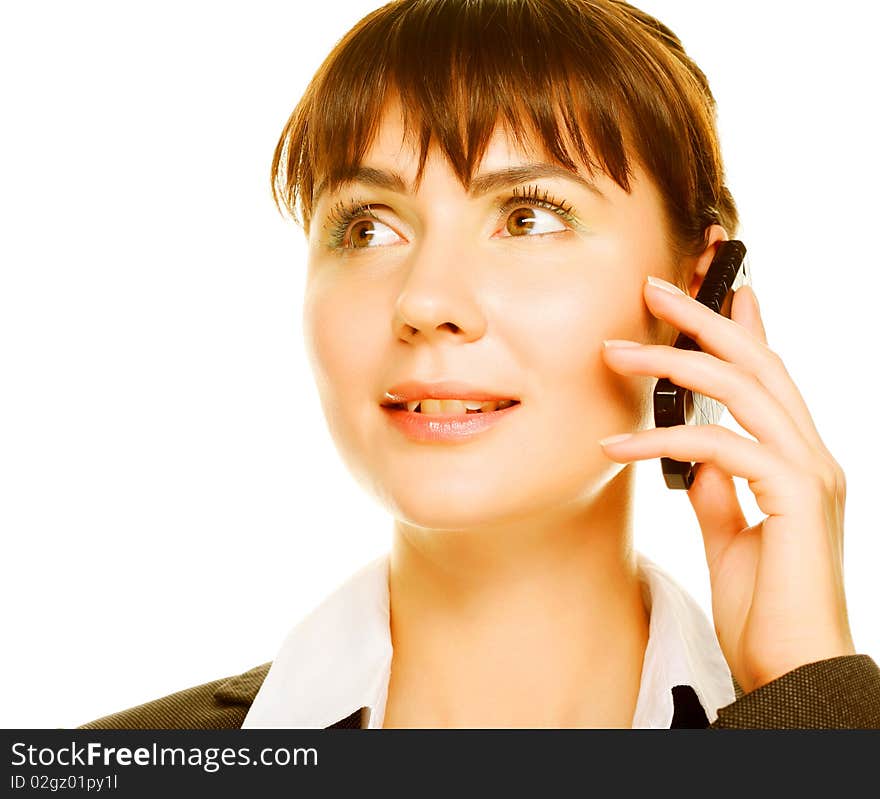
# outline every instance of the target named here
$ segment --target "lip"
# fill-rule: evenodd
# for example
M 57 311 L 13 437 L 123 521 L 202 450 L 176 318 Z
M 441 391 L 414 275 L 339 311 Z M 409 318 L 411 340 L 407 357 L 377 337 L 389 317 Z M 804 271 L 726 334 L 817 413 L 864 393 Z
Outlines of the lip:
M 417 381 L 407 381 L 395 385 L 387 390 L 382 400 L 383 406 L 423 399 L 455 399 L 479 401 L 519 400 L 517 396 L 501 394 L 494 391 L 480 388 L 460 382 L 448 381 L 429 383 Z
M 391 424 L 411 440 L 425 442 L 460 442 L 465 441 L 490 429 L 521 407 L 522 403 L 518 401 L 515 405 L 489 412 L 450 415 L 428 414 L 413 412 L 388 405 L 383 405 L 382 410 L 387 416 Z

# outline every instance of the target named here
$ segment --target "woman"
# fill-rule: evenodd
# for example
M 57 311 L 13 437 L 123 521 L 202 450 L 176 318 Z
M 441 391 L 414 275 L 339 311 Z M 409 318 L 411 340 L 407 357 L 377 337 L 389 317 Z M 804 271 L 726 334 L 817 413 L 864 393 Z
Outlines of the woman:
M 97 727 L 880 727 L 880 671 L 870 656 L 856 653 L 848 624 L 842 569 L 845 480 L 778 354 L 769 348 L 755 295 L 748 286 L 736 292 L 729 321 L 693 300 L 719 243 L 737 234 L 737 206 L 726 187 L 710 86 L 670 29 L 632 6 L 612 0 L 485 2 L 398 0 L 370 13 L 340 41 L 313 79 L 282 133 L 271 168 L 276 201 L 302 225 L 310 247 L 303 330 L 330 432 L 353 474 L 395 517 L 390 553 L 365 566 L 292 631 L 273 662 L 83 725 Z M 632 548 L 633 462 L 664 457 L 701 462 L 689 495 L 702 534 L 712 590 L 713 626 L 671 576 Z M 754 441 L 719 426 L 653 428 L 650 395 L 659 376 L 721 400 Z M 745 478 L 766 518 L 749 527 L 737 500 L 733 475 Z M 681 330 L 696 339 L 703 352 L 680 351 L 670 346 Z

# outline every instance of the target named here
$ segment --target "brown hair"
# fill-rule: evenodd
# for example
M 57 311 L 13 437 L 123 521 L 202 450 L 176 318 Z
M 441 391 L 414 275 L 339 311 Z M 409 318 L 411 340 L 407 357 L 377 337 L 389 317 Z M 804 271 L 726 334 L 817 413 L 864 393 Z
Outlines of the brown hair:
M 325 179 L 331 192 L 355 172 L 377 132 L 382 106 L 389 91 L 400 99 L 407 137 L 419 133 L 420 157 L 416 186 L 421 179 L 432 135 L 466 188 L 500 118 L 521 144 L 528 131 L 535 131 L 550 157 L 568 169 L 577 170 L 562 141 L 566 133 L 591 175 L 597 167 L 629 193 L 630 157 L 634 157 L 656 183 L 663 198 L 669 245 L 675 260 L 704 250 L 706 228 L 717 222 L 733 237 L 739 224 L 736 205 L 726 185 L 716 125 L 716 107 L 706 77 L 686 53 L 678 36 L 656 19 L 621 0 L 395 0 L 368 14 L 346 33 L 323 62 L 284 127 L 273 157 L 271 172 L 272 193 L 279 210 L 285 209 L 309 233 L 316 183 Z M 303 224 L 297 219 L 297 202 L 302 206 Z M 565 133 L 558 129 L 557 114 L 565 123 Z

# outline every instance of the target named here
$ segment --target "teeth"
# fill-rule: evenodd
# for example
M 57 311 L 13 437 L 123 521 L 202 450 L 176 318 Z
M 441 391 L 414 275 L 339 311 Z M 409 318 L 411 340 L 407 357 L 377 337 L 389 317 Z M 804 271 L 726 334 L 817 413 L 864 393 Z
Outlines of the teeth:
M 418 412 L 433 415 L 460 415 L 465 414 L 469 411 L 474 412 L 490 412 L 508 407 L 514 404 L 515 400 L 491 401 L 467 401 L 452 399 L 424 399 L 419 401 L 410 401 L 406 403 L 407 411 L 414 412 L 418 408 Z

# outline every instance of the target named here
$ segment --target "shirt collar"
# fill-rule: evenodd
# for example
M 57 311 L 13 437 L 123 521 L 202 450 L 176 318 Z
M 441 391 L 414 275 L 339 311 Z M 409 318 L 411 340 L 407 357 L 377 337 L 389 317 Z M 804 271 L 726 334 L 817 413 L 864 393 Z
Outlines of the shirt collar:
M 327 728 L 365 707 L 361 727 L 378 728 L 384 715 L 392 657 L 388 581 L 390 556 L 387 552 L 361 567 L 289 632 L 252 703 L 241 728 Z M 692 686 L 710 723 L 717 718 L 717 709 L 735 701 L 732 679 L 713 628 L 700 607 L 674 579 L 646 556 L 635 553 L 644 598 L 650 613 L 649 638 L 643 663 L 640 688 L 632 728 L 670 728 L 674 711 L 672 688 L 677 685 Z
M 363 722 L 364 726 L 374 726 L 373 722 L 383 715 L 391 666 L 390 611 L 388 580 L 389 555 L 386 553 L 361 567 L 289 632 L 249 710 L 241 728 L 326 728 L 363 707 L 368 709 Z
M 644 554 L 637 552 L 636 556 L 644 601 L 650 613 L 649 637 L 643 664 L 640 688 L 632 728 L 669 728 L 674 714 L 672 687 L 679 685 L 692 686 L 710 724 L 716 720 L 718 709 L 732 703 L 736 699 L 733 680 L 713 627 L 700 606 L 672 577 Z

